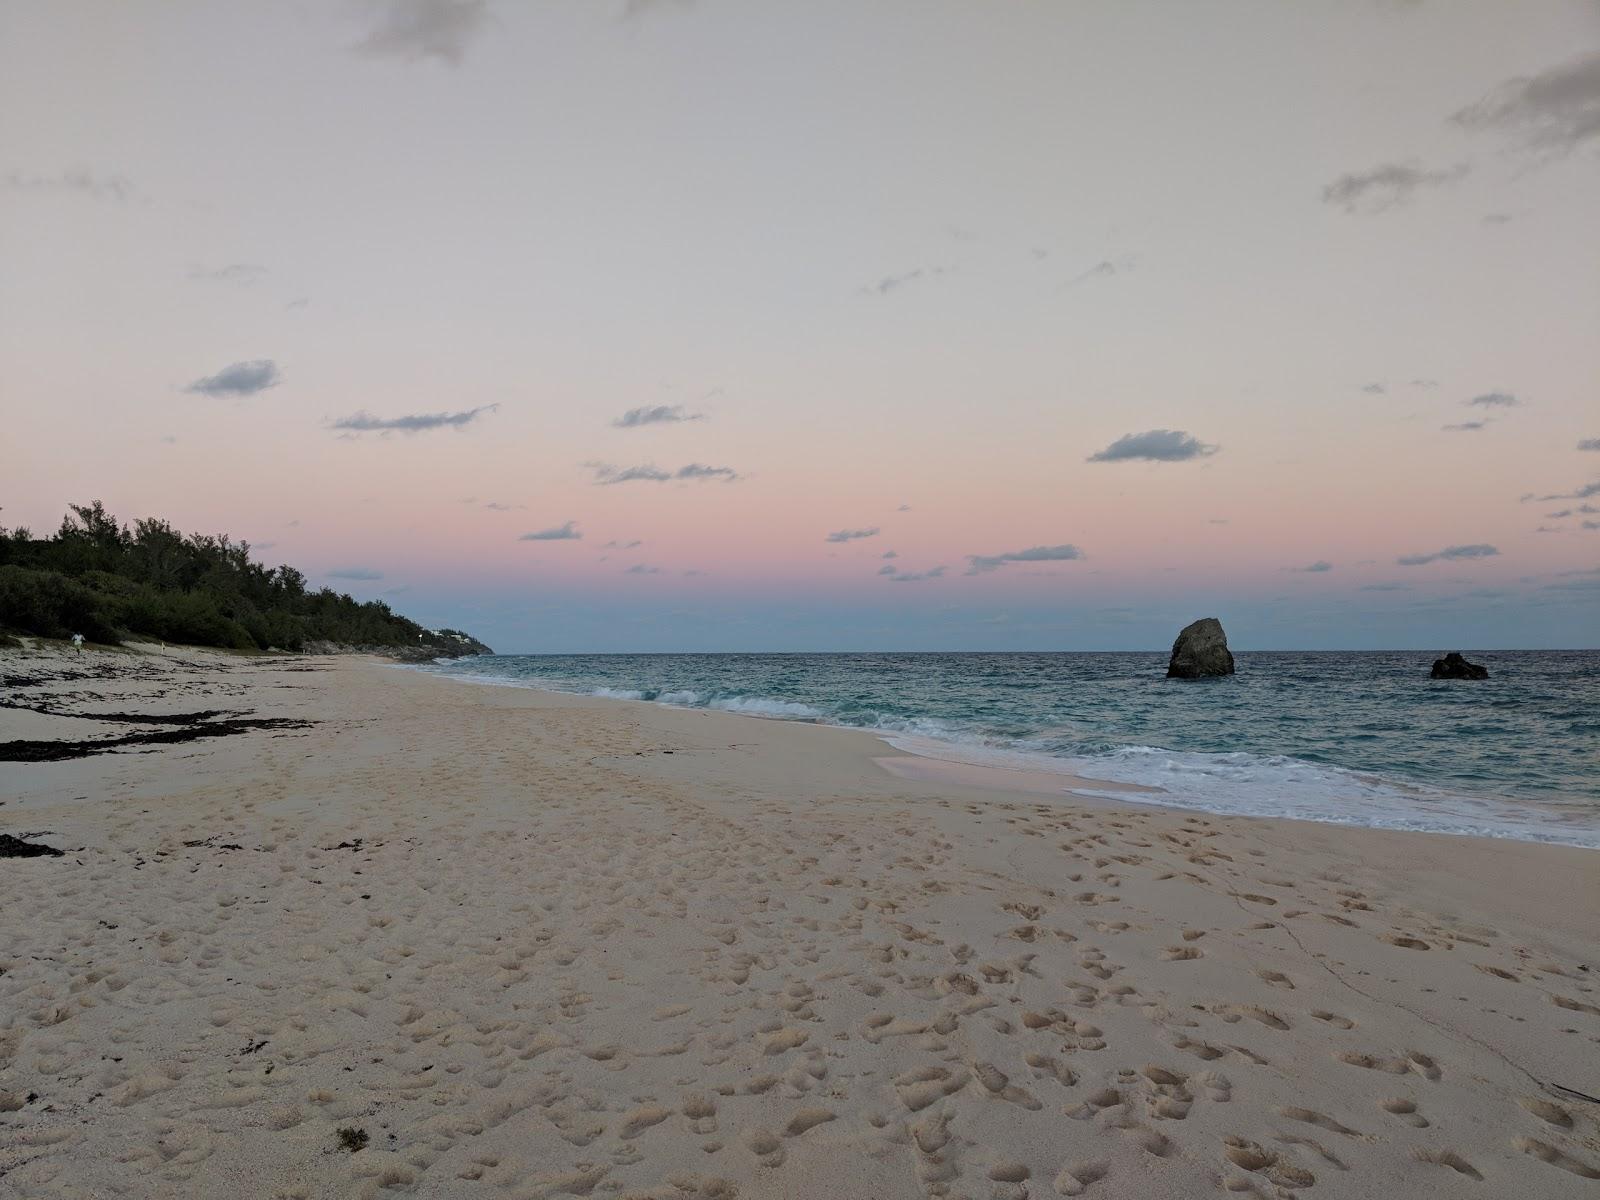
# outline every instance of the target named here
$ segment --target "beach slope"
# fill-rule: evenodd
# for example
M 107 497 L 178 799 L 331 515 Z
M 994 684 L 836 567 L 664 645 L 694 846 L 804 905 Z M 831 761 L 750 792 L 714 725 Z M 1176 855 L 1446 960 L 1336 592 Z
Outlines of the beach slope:
M 831 1197 L 1594 1197 L 1600 1179 L 1600 856 L 1580 849 L 1198 814 L 995 786 L 991 777 L 883 769 L 884 743 L 854 731 L 442 680 L 360 659 L 241 657 L 186 651 L 82 655 L 35 649 L 0 652 L 6 707 L 0 709 L 0 833 L 64 854 L 0 858 L 0 1194 L 32 1196 Z

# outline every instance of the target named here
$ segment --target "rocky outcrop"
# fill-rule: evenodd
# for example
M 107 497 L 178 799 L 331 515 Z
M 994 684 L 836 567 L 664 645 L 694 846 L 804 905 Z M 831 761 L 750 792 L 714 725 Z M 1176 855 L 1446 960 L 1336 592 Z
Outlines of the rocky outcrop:
M 1181 631 L 1173 645 L 1167 673 L 1168 678 L 1193 679 L 1235 674 L 1235 661 L 1228 647 L 1225 633 L 1219 621 L 1212 616 L 1194 622 Z
M 1450 652 L 1443 657 L 1434 661 L 1429 677 L 1436 680 L 1483 680 L 1489 678 L 1487 667 L 1467 661 L 1459 652 Z

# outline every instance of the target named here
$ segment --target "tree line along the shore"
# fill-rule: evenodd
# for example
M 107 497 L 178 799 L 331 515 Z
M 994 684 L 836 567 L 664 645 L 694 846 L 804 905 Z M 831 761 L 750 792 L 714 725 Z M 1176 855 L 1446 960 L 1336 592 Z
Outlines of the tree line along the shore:
M 480 645 L 457 630 L 429 630 L 394 612 L 382 601 L 361 602 L 329 588 L 309 589 L 304 574 L 287 565 L 270 568 L 252 559 L 250 544 L 221 535 L 182 534 L 167 521 L 149 518 L 124 526 L 98 502 L 72 506 L 54 536 L 35 538 L 27 528 L 0 529 L 0 642 L 12 633 L 63 639 L 77 633 L 92 641 L 115 646 L 131 636 L 238 650 L 301 650 L 313 642 L 349 647 L 406 648 L 413 654 L 460 654 Z

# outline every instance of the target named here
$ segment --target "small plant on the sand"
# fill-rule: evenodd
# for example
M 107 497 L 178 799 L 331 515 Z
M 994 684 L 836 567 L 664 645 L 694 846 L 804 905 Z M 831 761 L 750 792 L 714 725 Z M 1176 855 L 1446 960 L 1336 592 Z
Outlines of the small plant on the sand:
M 336 1131 L 340 1147 L 351 1153 L 358 1152 L 369 1144 L 370 1139 L 369 1135 L 365 1129 L 354 1127 L 343 1127 Z

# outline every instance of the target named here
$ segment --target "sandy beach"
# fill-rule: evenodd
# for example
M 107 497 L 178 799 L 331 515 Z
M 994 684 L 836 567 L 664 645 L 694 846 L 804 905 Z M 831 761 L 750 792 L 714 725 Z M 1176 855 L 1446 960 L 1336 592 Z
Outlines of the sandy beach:
M 45 648 L 0 652 L 0 743 L 121 741 L 104 754 L 14 747 L 0 766 L 0 832 L 65 854 L 0 860 L 0 1194 L 21 1197 L 925 1197 L 1594 1197 L 1600 1187 L 1600 855 L 1562 847 L 1199 814 L 1053 793 L 1042 783 L 920 765 L 858 731 L 441 680 L 362 658 L 245 657 L 194 651 L 70 654 Z

